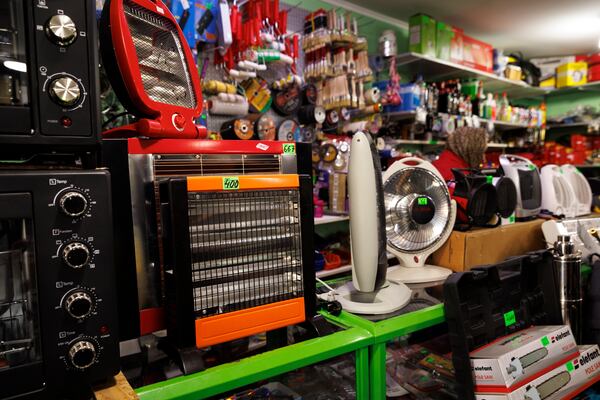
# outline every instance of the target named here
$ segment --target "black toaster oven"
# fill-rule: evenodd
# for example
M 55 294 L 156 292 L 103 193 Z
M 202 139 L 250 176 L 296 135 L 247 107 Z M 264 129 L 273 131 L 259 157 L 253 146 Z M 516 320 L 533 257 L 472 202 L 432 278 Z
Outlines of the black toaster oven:
M 7 145 L 27 145 L 27 150 L 33 153 L 49 145 L 57 149 L 75 148 L 80 149 L 97 145 L 99 132 L 98 103 L 97 97 L 99 76 L 97 48 L 97 27 L 95 19 L 95 2 L 91 0 L 2 0 L 0 4 L 0 121 L 0 142 L 5 150 Z
M 119 369 L 119 355 L 116 296 L 113 258 L 110 183 L 108 172 L 99 170 L 81 171 L 0 171 L 0 399 L 13 398 L 26 394 L 34 398 L 58 399 L 64 397 L 66 389 L 70 392 L 88 391 L 90 384 L 115 375 Z

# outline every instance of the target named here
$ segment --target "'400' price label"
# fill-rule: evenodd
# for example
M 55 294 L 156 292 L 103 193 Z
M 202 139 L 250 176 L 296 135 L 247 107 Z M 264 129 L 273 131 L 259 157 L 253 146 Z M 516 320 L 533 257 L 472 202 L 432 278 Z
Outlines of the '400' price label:
M 283 144 L 283 154 L 295 154 L 296 152 L 295 144 L 293 143 L 285 143 L 287 144 Z
M 222 183 L 223 185 L 223 190 L 238 190 L 240 186 L 239 177 L 223 177 Z

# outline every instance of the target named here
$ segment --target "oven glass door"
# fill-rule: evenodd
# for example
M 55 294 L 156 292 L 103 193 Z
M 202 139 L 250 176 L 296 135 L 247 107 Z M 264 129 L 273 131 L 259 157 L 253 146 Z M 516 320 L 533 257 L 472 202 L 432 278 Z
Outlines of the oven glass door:
M 22 0 L 2 0 L 0 3 L 0 106 L 8 106 L 25 107 L 29 105 L 29 92 L 27 75 L 26 40 L 24 5 Z
M 37 297 L 34 260 L 33 224 L 30 216 L 24 217 L 10 217 L 4 212 L 0 217 L 0 374 L 4 371 L 39 362 L 42 358 L 40 344 L 37 305 Z

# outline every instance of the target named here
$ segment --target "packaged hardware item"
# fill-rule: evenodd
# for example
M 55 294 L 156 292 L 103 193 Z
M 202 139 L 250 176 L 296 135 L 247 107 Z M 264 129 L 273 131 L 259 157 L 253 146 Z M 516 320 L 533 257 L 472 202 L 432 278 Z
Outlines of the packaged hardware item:
M 548 372 L 538 377 L 527 384 L 512 392 L 503 394 L 476 394 L 476 400 L 551 400 L 568 399 L 572 398 L 600 380 L 600 351 L 597 345 L 587 345 L 583 346 L 579 346 L 579 355 L 571 356 L 569 360 Z
M 582 85 L 587 83 L 587 62 L 583 61 L 576 62 L 570 62 L 557 67 L 556 72 L 556 84 L 557 88 L 572 86 L 577 86 Z
M 463 35 L 463 57 L 462 64 L 466 66 L 487 72 L 493 72 L 493 47 L 486 43 L 475 39 L 467 35 Z
M 578 350 L 572 333 L 568 325 L 559 326 L 534 326 L 500 338 L 493 342 L 470 353 L 471 361 L 475 382 L 475 392 L 502 393 L 508 390 L 512 391 L 529 383 L 543 371 L 564 363 L 577 354 Z
M 436 54 L 437 58 L 446 60 L 450 60 L 451 48 L 451 43 L 454 36 L 454 32 L 453 27 L 449 25 L 438 21 L 436 24 Z
M 410 51 L 434 57 L 436 56 L 436 22 L 432 17 L 422 14 L 417 14 L 409 18 L 409 49 Z

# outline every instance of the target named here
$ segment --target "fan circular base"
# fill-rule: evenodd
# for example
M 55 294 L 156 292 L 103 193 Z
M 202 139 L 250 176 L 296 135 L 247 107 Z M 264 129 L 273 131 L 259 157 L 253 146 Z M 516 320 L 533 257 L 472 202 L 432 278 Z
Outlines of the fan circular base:
M 411 299 L 412 290 L 402 283 L 386 282 L 383 287 L 373 292 L 367 293 L 360 292 L 356 290 L 351 281 L 343 286 L 336 288 L 336 292 L 335 299 L 340 302 L 344 310 L 352 313 L 361 314 L 370 314 L 375 315 L 391 313 L 400 309 L 408 304 Z
M 407 267 L 401 266 L 388 270 L 387 279 L 393 282 L 408 284 L 423 287 L 435 286 L 443 283 L 452 272 L 450 269 L 448 269 L 433 265 L 425 265 L 422 267 Z

